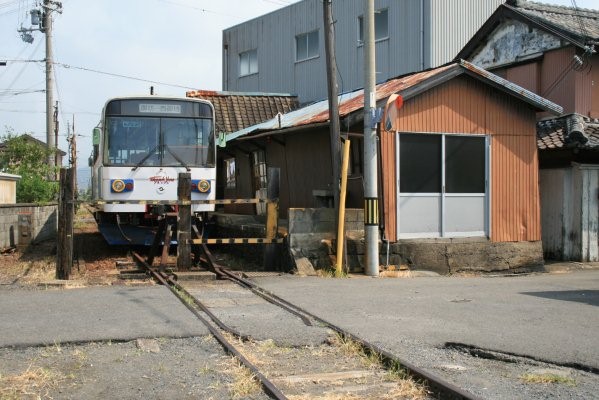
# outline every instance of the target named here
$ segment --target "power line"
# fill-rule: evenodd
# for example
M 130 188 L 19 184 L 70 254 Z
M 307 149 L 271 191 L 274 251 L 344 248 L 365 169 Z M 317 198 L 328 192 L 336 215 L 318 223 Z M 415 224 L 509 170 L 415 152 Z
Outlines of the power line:
M 218 12 L 198 7 L 187 4 L 176 2 L 172 0 L 157 0 L 157 1 L 182 7 L 192 9 L 194 9 L 201 12 L 208 13 L 230 17 L 237 18 L 241 18 L 238 16 Z
M 575 15 L 576 17 L 581 30 L 581 33 L 583 33 L 585 37 L 585 44 L 588 39 L 589 35 L 584 24 L 584 22 L 581 15 L 580 16 L 579 8 L 577 5 L 576 0 L 571 0 L 572 4 L 574 8 Z
M 44 93 L 45 91 L 44 89 L 32 90 L 16 90 L 13 89 L 9 90 L 0 90 L 0 99 L 4 96 L 14 96 L 23 94 L 40 93 Z
M 75 69 L 104 75 L 126 79 L 134 80 L 143 82 L 156 84 L 165 86 L 174 87 L 190 90 L 196 90 L 197 87 L 184 86 L 184 85 L 169 83 L 152 80 L 120 74 L 103 71 L 94 69 L 55 62 L 54 64 L 62 67 L 66 69 Z

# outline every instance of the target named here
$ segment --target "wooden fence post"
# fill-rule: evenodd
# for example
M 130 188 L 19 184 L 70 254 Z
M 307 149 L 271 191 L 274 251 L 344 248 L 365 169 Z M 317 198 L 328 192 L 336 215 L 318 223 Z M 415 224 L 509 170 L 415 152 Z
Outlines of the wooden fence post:
M 177 268 L 180 270 L 188 270 L 191 266 L 191 245 L 189 241 L 191 238 L 191 173 L 179 173 L 178 178 L 178 204 L 179 202 L 177 229 Z
M 266 205 L 267 214 L 266 219 L 266 230 L 265 235 L 266 239 L 275 239 L 278 233 L 279 204 L 278 204 L 280 185 L 280 168 L 268 168 L 267 174 L 268 190 L 268 201 Z M 282 266 L 281 265 L 279 246 L 275 244 L 265 244 L 263 261 L 265 267 L 269 268 Z
M 58 214 L 58 228 L 57 247 L 56 270 L 56 279 L 69 280 L 73 263 L 73 236 L 74 202 L 73 171 L 71 168 L 60 168 L 60 184 Z

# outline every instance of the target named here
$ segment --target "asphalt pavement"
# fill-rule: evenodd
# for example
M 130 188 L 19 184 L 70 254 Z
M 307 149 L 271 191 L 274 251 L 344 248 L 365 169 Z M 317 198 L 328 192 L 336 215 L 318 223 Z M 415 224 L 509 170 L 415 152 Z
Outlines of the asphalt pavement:
M 354 277 L 345 279 L 287 276 L 254 278 L 260 286 L 336 325 L 345 329 L 400 356 L 408 356 L 416 344 L 440 348 L 452 343 L 532 358 L 561 365 L 580 365 L 599 370 L 599 269 L 562 274 L 540 274 L 512 277 L 427 277 L 406 279 Z M 208 334 L 207 329 L 164 286 L 148 287 L 111 287 L 58 290 L 0 290 L 0 347 L 106 340 L 130 340 L 142 337 L 188 337 Z
M 255 279 L 260 286 L 336 325 L 386 349 L 399 356 L 409 358 L 416 346 L 443 348 L 449 344 L 457 344 L 507 354 L 523 356 L 560 365 L 586 366 L 599 372 L 599 270 L 591 270 L 560 274 L 537 274 L 526 276 L 482 277 L 429 277 L 402 279 L 355 277 L 346 279 L 329 279 L 287 276 Z
M 171 337 L 187 337 L 207 335 L 209 330 L 166 288 L 159 286 L 149 287 L 102 287 L 78 289 L 34 290 L 0 290 L 0 347 L 18 347 L 64 343 L 114 340 L 125 341 L 140 338 Z

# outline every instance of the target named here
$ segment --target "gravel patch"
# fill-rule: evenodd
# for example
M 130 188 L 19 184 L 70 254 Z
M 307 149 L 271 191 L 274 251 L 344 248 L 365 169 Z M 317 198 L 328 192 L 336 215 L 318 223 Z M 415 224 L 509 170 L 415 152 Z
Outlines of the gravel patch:
M 220 346 L 211 336 L 181 339 L 154 339 L 141 341 L 91 343 L 79 345 L 59 345 L 21 349 L 0 348 L 0 399 L 34 398 L 77 399 L 226 399 L 235 397 L 236 376 L 230 372 L 236 369 L 236 361 L 224 353 Z M 248 399 L 269 399 L 261 390 L 237 397 Z

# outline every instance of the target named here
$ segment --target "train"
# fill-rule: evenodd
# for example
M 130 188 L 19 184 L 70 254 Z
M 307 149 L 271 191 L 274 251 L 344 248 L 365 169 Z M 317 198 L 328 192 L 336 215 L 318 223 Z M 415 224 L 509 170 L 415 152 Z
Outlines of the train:
M 158 217 L 176 209 L 178 174 L 182 172 L 190 172 L 192 200 L 214 200 L 216 189 L 216 141 L 214 108 L 210 102 L 200 99 L 151 96 L 119 97 L 110 99 L 105 103 L 100 123 L 93 131 L 93 149 L 89 161 L 92 172 L 92 201 L 95 217 L 100 231 L 110 245 L 152 245 Z M 207 213 L 214 210 L 214 204 L 206 203 L 192 205 L 192 211 L 199 220 L 205 219 Z

